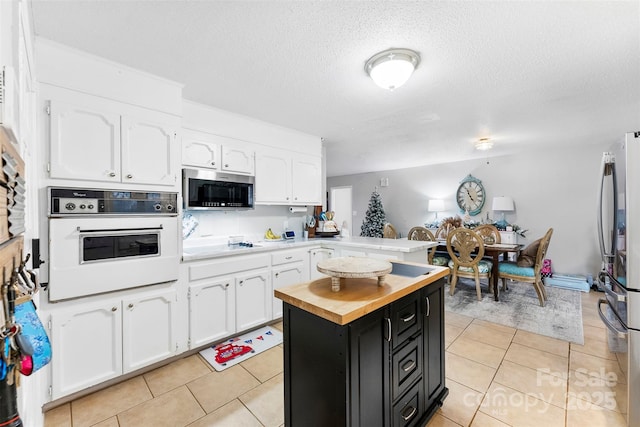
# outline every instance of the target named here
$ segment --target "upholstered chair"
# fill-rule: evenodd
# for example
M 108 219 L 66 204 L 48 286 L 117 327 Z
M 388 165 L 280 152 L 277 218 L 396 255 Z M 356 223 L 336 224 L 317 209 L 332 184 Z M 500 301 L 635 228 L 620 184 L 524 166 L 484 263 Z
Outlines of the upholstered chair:
M 536 291 L 541 306 L 544 306 L 547 299 L 548 299 L 544 283 L 542 279 L 541 270 L 553 231 L 551 227 L 543 237 L 535 241 L 522 251 L 516 262 L 504 261 L 498 264 L 499 277 L 502 281 L 502 288 L 506 289 L 507 279 L 514 280 L 520 282 L 531 283 Z
M 410 229 L 407 236 L 407 240 L 428 241 L 436 241 L 435 236 L 425 227 L 418 226 Z M 429 264 L 433 264 L 433 260 L 436 249 L 436 246 L 428 249 L 427 256 L 427 261 Z
M 484 224 L 475 228 L 474 231 L 482 237 L 485 244 L 501 243 L 501 236 L 498 229 L 494 225 L 488 224 Z

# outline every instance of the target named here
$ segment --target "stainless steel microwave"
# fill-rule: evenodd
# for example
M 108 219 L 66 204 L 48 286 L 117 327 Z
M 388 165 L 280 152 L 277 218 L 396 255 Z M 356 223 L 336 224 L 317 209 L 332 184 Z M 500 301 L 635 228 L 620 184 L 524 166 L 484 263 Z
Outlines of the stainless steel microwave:
M 185 210 L 241 210 L 254 208 L 254 184 L 255 178 L 251 176 L 231 174 L 224 172 L 196 169 L 183 169 L 183 197 Z

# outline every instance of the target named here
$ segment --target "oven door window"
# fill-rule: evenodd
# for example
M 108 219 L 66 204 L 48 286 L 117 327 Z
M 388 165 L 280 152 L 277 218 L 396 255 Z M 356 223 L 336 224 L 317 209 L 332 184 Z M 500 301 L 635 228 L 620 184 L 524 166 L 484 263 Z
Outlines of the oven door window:
M 153 233 L 127 234 L 118 235 L 82 236 L 81 241 L 81 262 L 83 263 L 131 257 L 156 256 L 160 255 L 160 236 L 158 232 Z

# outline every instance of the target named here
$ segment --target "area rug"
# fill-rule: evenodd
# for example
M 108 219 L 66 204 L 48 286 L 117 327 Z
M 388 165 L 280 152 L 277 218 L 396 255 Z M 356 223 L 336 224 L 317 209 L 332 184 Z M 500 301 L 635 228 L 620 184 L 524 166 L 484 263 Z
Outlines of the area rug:
M 544 307 L 540 307 L 537 295 L 534 288 L 531 284 L 518 282 L 511 282 L 506 291 L 500 290 L 499 297 L 500 301 L 494 301 L 493 294 L 486 293 L 486 285 L 482 286 L 483 299 L 478 302 L 476 294 L 475 281 L 466 279 L 459 279 L 453 296 L 449 295 L 449 285 L 446 285 L 445 300 L 445 310 L 471 317 L 579 344 L 584 344 L 582 317 L 582 309 L 580 291 L 564 289 L 555 287 L 545 287 L 549 298 Z
M 205 360 L 217 371 L 221 371 L 242 362 L 283 342 L 283 336 L 281 332 L 274 328 L 266 326 L 244 334 L 240 336 L 229 339 L 221 343 L 203 350 L 199 352 Z

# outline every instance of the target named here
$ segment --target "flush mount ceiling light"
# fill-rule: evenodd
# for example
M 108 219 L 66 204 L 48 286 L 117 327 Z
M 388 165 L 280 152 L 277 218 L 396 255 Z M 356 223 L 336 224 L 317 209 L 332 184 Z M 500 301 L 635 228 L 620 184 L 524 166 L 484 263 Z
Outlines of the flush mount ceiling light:
M 410 49 L 396 48 L 392 48 L 376 54 L 369 59 L 365 64 L 365 70 L 376 84 L 384 89 L 393 90 L 403 85 L 409 79 L 413 72 L 420 62 L 420 57 L 418 53 Z
M 480 138 L 475 144 L 475 148 L 478 150 L 482 150 L 482 151 L 491 149 L 493 145 L 493 142 L 488 138 Z

